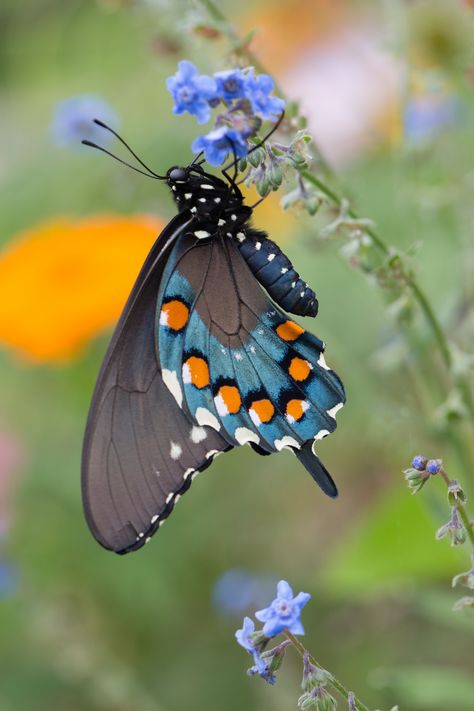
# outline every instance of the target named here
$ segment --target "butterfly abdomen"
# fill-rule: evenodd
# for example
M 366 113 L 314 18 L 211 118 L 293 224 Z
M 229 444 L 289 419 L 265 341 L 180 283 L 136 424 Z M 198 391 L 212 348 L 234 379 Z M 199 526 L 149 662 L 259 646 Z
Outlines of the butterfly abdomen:
M 247 229 L 241 237 L 237 236 L 240 251 L 252 272 L 274 301 L 283 309 L 294 314 L 304 316 L 316 316 L 318 311 L 318 303 L 314 291 L 302 280 L 290 261 L 273 241 L 269 239 L 265 233 L 257 230 Z

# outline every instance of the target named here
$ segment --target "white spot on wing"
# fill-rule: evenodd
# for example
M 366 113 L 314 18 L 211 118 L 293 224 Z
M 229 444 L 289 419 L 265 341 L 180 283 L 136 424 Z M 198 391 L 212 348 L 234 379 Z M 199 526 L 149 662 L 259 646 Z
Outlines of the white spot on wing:
M 328 410 L 327 409 L 327 414 L 335 419 L 336 419 L 336 413 L 343 407 L 344 403 L 340 402 L 342 403 L 339 403 L 332 408 Z
M 174 442 L 170 442 L 170 457 L 174 460 L 175 460 L 179 459 L 182 454 L 182 448 L 179 444 Z
M 204 428 L 196 426 L 193 426 L 190 435 L 192 442 L 197 444 L 198 443 L 204 440 L 207 436 L 206 430 Z
M 327 370 L 331 370 L 330 369 L 325 360 L 323 353 L 321 353 L 317 362 L 321 367 Z
M 218 431 L 219 431 L 221 427 L 219 422 L 215 415 L 207 409 L 203 407 L 198 407 L 195 413 L 195 418 L 198 424 L 202 426 L 209 426 Z
M 176 372 L 166 369 L 162 369 L 162 378 L 164 383 L 171 393 L 175 399 L 179 407 L 181 408 L 183 400 L 183 396 L 181 388 Z
M 294 447 L 300 450 L 300 444 L 293 437 L 289 436 L 283 436 L 280 440 L 276 439 L 274 443 L 275 448 L 280 452 L 283 448 L 287 448 Z
M 153 524 L 157 521 L 159 517 L 158 514 L 156 515 L 154 515 L 151 520 L 151 524 Z
M 218 413 L 221 417 L 229 414 L 229 411 L 221 395 L 217 395 L 214 399 L 215 406 Z
M 190 475 L 193 475 L 195 471 L 193 468 L 188 468 L 184 473 L 183 477 L 185 481 Z
M 260 440 L 258 434 L 249 429 L 245 427 L 240 427 L 235 430 L 234 436 L 237 441 L 241 445 L 251 442 L 258 444 Z
M 257 428 L 261 425 L 261 420 L 256 411 L 252 408 L 250 408 L 249 411 L 249 415 L 252 420 L 252 421 Z
M 240 361 L 244 360 L 243 359 L 243 357 L 241 353 L 240 352 L 236 352 L 234 355 L 235 360 Z
M 194 232 L 194 235 L 199 239 L 201 239 L 206 238 L 210 236 L 210 233 L 204 230 L 198 230 Z
M 321 429 L 316 435 L 314 438 L 315 441 L 321 440 L 322 439 L 331 433 L 329 431 L 325 429 Z

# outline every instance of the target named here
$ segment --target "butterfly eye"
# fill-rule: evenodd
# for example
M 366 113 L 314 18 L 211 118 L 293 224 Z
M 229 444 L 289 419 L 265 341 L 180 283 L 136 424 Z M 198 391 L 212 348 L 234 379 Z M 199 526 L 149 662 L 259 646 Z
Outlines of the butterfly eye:
M 176 167 L 170 170 L 168 174 L 168 179 L 172 181 L 185 181 L 188 179 L 188 175 L 186 170 L 182 168 Z

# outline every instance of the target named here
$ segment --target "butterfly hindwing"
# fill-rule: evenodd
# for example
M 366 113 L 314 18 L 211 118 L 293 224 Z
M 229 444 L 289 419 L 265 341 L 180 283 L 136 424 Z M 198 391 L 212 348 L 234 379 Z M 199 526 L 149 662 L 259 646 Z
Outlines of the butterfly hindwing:
M 233 241 L 216 237 L 207 241 L 194 239 L 192 233 L 182 236 L 175 246 L 164 276 L 158 304 L 158 340 L 161 365 L 175 389 L 175 395 L 194 422 L 212 426 L 232 445 L 250 442 L 267 451 L 276 451 L 286 446 L 300 448 L 305 442 L 323 437 L 336 428 L 335 414 L 346 398 L 340 380 L 325 365 L 323 354 L 324 344 L 292 321 L 270 301 L 252 274 Z M 185 314 L 185 319 L 178 319 L 179 312 Z M 177 305 L 184 303 L 185 311 Z
M 211 428 L 197 426 L 178 405 L 162 379 L 157 360 L 155 338 L 156 298 L 163 269 L 168 259 L 171 244 L 178 238 L 190 221 L 189 217 L 178 216 L 159 237 L 141 271 L 118 324 L 101 370 L 90 411 L 83 450 L 82 483 L 85 514 L 93 535 L 106 548 L 122 553 L 140 548 L 170 513 L 180 494 L 188 488 L 194 475 L 210 464 L 213 454 L 229 449 L 229 443 Z

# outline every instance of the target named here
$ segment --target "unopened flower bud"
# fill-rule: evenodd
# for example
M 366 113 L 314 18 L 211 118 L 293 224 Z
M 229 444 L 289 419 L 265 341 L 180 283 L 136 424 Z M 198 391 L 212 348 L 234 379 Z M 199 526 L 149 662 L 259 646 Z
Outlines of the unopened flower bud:
M 430 472 L 429 473 L 429 474 L 434 475 L 438 474 L 441 469 L 442 465 L 442 460 L 440 459 L 430 459 L 426 464 L 426 471 Z
M 421 455 L 416 455 L 413 459 L 411 464 L 412 468 L 418 471 L 424 471 L 428 462 L 427 458 Z
M 452 480 L 448 487 L 448 500 L 451 505 L 454 506 L 459 503 L 466 503 L 466 496 L 463 489 L 460 485 L 456 480 Z

